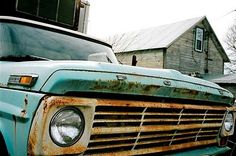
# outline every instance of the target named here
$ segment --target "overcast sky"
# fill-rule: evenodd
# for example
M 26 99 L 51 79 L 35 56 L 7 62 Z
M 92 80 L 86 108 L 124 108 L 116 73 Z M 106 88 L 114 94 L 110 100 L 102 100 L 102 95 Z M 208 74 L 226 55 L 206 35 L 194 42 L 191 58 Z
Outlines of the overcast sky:
M 104 39 L 110 35 L 151 27 L 157 26 L 187 19 L 206 15 L 211 24 L 219 37 L 222 41 L 222 37 L 226 30 L 236 17 L 236 11 L 231 12 L 236 9 L 236 0 L 88 0 L 90 4 L 90 10 L 88 30 L 88 34 L 96 37 Z

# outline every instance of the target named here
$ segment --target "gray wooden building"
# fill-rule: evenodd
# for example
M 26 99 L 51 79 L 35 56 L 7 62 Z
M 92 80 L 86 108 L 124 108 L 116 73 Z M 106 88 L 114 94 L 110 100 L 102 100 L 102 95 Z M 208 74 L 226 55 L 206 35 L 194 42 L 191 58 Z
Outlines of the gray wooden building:
M 151 28 L 122 34 L 113 36 L 108 39 L 108 42 L 112 45 L 116 55 L 119 61 L 124 64 L 131 65 L 133 59 L 133 64 L 144 67 L 156 68 L 175 69 L 185 74 L 195 74 L 203 77 L 209 75 L 223 75 L 224 69 L 224 62 L 229 62 L 229 59 L 225 52 L 209 22 L 205 16 L 204 17 L 200 17 L 186 20 L 174 23 Z

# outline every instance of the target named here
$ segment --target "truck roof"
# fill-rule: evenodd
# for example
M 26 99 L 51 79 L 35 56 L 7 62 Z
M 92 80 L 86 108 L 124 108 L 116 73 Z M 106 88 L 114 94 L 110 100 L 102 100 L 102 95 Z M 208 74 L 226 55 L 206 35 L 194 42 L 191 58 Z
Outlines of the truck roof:
M 22 18 L 15 17 L 9 16 L 0 16 L 0 22 L 4 21 L 5 22 L 19 24 L 21 24 L 36 27 L 46 29 L 55 31 L 59 33 L 66 34 L 70 36 L 81 38 L 87 40 L 101 44 L 107 46 L 111 48 L 112 46 L 109 44 L 101 40 L 91 36 L 81 33 L 77 31 L 75 31 L 61 27 L 45 23 L 31 20 Z

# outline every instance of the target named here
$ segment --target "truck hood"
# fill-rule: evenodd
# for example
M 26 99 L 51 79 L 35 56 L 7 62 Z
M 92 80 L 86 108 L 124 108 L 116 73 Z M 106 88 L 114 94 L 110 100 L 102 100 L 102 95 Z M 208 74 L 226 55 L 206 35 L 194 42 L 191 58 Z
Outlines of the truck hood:
M 91 62 L 87 61 L 39 61 L 33 62 L 19 62 L 15 63 L 9 62 L 0 62 L 1 72 L 5 75 L 0 77 L 0 87 L 14 88 L 24 90 L 54 94 L 63 95 L 70 93 L 88 93 L 86 92 L 95 93 L 105 93 L 119 95 L 138 95 L 155 97 L 164 98 L 185 99 L 206 101 L 229 104 L 233 104 L 234 99 L 232 94 L 226 90 L 213 83 L 184 75 L 177 71 L 164 69 L 154 69 L 115 64 Z M 30 74 L 39 75 L 36 84 L 30 88 L 14 85 L 9 85 L 8 82 L 10 75 L 27 75 Z

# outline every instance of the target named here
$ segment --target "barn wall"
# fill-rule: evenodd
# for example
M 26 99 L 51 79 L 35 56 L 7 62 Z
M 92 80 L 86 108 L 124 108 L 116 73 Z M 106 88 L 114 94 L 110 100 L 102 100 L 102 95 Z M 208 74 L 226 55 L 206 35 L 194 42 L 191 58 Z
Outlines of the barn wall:
M 122 64 L 131 65 L 132 63 L 132 59 L 133 55 L 135 55 L 137 59 L 137 66 L 143 67 L 154 68 L 163 68 L 163 50 L 161 49 L 158 49 L 154 50 L 147 50 L 134 52 L 116 53 L 116 56 L 120 62 L 124 63 Z
M 206 69 L 208 69 L 208 73 L 211 74 L 223 74 L 223 59 L 219 52 L 216 48 L 213 42 L 211 37 L 209 37 L 209 49 L 206 45 L 202 46 L 204 47 L 203 52 L 198 52 L 194 50 L 194 28 L 185 33 L 178 39 L 168 48 L 166 53 L 165 55 L 164 68 L 169 68 L 178 70 L 183 73 L 187 74 L 194 73 L 206 74 Z M 203 24 L 199 24 L 198 27 L 205 28 Z M 208 50 L 208 60 L 206 60 L 207 56 L 206 54 L 207 48 Z
M 221 55 L 214 44 L 213 43 L 212 39 L 210 39 L 209 44 L 210 42 L 209 47 L 209 57 L 210 61 L 209 59 L 208 64 L 209 74 L 217 75 L 219 74 L 223 74 L 224 70 L 224 63 L 223 59 Z

